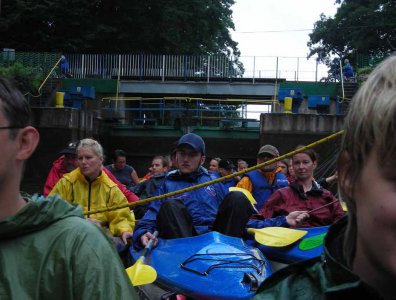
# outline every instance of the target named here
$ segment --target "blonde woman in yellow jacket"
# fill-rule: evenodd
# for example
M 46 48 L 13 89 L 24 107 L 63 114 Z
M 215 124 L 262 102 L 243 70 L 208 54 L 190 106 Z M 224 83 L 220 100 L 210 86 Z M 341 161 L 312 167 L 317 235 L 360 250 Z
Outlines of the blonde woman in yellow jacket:
M 102 170 L 102 164 L 104 159 L 102 146 L 96 140 L 90 139 L 82 139 L 77 148 L 78 168 L 71 172 L 64 175 L 58 182 L 50 193 L 50 195 L 57 194 L 69 202 L 74 204 L 78 204 L 82 207 L 84 212 L 91 211 L 101 208 L 111 207 L 128 203 L 124 195 L 117 186 Z M 110 235 L 114 237 L 120 237 L 124 245 L 127 245 L 129 239 L 132 235 L 134 224 L 134 217 L 133 212 L 130 212 L 129 207 L 117 210 L 89 215 L 87 217 L 89 221 L 107 230 Z M 119 242 L 113 240 L 113 241 L 119 251 Z

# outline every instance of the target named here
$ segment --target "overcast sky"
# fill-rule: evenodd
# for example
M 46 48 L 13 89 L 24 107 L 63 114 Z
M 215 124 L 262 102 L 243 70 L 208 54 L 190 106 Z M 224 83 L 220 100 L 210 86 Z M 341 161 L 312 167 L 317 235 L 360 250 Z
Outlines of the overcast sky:
M 312 32 L 313 24 L 320 18 L 320 14 L 323 13 L 327 16 L 334 16 L 338 6 L 334 5 L 335 0 L 236 0 L 235 4 L 232 8 L 233 12 L 233 19 L 235 26 L 235 31 L 231 32 L 233 40 L 239 43 L 238 48 L 240 49 L 242 57 L 251 56 L 263 56 L 263 58 L 256 57 L 255 62 L 255 76 L 260 78 L 258 71 L 262 77 L 265 77 L 265 69 L 269 70 L 274 64 L 274 59 L 264 57 L 275 56 L 279 56 L 279 69 L 283 69 L 283 77 L 289 77 L 299 69 L 299 74 L 300 78 L 306 76 L 315 70 L 314 58 L 312 59 L 309 66 L 304 64 L 309 63 L 305 58 L 309 52 L 307 45 L 309 39 L 308 34 Z M 253 72 L 253 58 L 245 58 L 244 64 L 247 72 Z M 297 62 L 297 58 L 284 58 L 287 57 L 301 57 Z M 288 67 L 292 65 L 295 67 Z
M 334 0 L 237 0 L 232 8 L 233 12 L 233 19 L 236 31 L 232 33 L 233 39 L 239 43 L 239 48 L 244 56 L 258 55 L 269 56 L 299 56 L 306 57 L 308 50 L 306 45 L 309 39 L 308 35 L 312 31 L 296 31 L 294 30 L 312 29 L 315 22 L 319 19 L 322 12 L 328 16 L 334 16 L 337 7 L 334 3 Z

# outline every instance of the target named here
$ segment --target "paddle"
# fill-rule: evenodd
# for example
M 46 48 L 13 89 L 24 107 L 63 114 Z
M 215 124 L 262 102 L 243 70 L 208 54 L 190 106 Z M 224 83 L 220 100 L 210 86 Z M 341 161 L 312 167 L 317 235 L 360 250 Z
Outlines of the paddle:
M 266 246 L 275 247 L 282 247 L 287 246 L 297 241 L 307 234 L 307 231 L 287 228 L 281 227 L 268 227 L 259 229 L 252 228 L 248 228 L 247 231 L 252 234 L 254 234 L 255 240 L 259 243 Z
M 333 201 L 317 208 L 311 210 L 307 212 L 309 214 L 316 211 L 328 206 L 333 204 L 339 201 L 338 199 L 337 199 Z
M 142 255 L 138 259 L 134 265 L 126 269 L 126 271 L 133 285 L 133 286 L 137 286 L 151 283 L 155 281 L 157 277 L 156 271 L 153 267 L 144 264 L 146 256 L 151 249 L 153 243 L 153 239 L 151 239 L 143 250 Z M 158 235 L 158 231 L 155 231 L 153 235 L 156 237 Z
M 322 245 L 325 237 L 327 233 L 323 233 L 318 235 L 317 235 L 304 239 L 299 245 L 299 249 L 302 250 L 309 250 L 313 249 Z

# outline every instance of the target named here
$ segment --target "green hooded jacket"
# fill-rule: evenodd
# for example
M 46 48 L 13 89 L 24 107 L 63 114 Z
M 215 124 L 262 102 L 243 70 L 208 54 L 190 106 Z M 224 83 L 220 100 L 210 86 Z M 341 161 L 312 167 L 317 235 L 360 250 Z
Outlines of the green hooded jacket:
M 28 204 L 15 215 L 0 222 L 0 299 L 35 299 L 39 300 L 52 299 L 138 299 L 118 256 L 114 248 L 101 230 L 84 219 L 80 208 L 69 204 L 57 196 L 43 200 L 29 199 Z
M 304 300 L 311 299 L 320 300 L 324 299 L 328 300 L 351 299 L 382 299 L 376 290 L 361 281 L 357 275 L 353 273 L 346 265 L 342 251 L 342 247 L 347 221 L 346 216 L 330 227 L 330 229 L 325 239 L 325 250 L 322 256 L 298 263 L 290 265 L 285 268 L 280 270 L 263 282 L 254 298 L 256 300 L 266 300 L 283 299 Z

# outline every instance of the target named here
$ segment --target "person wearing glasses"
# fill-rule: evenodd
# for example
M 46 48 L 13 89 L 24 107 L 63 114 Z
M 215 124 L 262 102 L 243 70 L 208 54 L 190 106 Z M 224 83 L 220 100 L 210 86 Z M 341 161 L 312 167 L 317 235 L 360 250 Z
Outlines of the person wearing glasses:
M 23 197 L 20 193 L 20 184 L 25 162 L 34 152 L 39 142 L 39 133 L 31 124 L 31 115 L 29 105 L 23 95 L 6 79 L 0 77 L 0 186 L 0 263 L 1 267 L 0 290 L 0 299 L 52 299 L 56 297 L 64 299 L 138 299 L 115 250 L 98 227 L 84 220 L 81 208 L 71 205 L 58 196 L 40 200 L 36 197 Z

